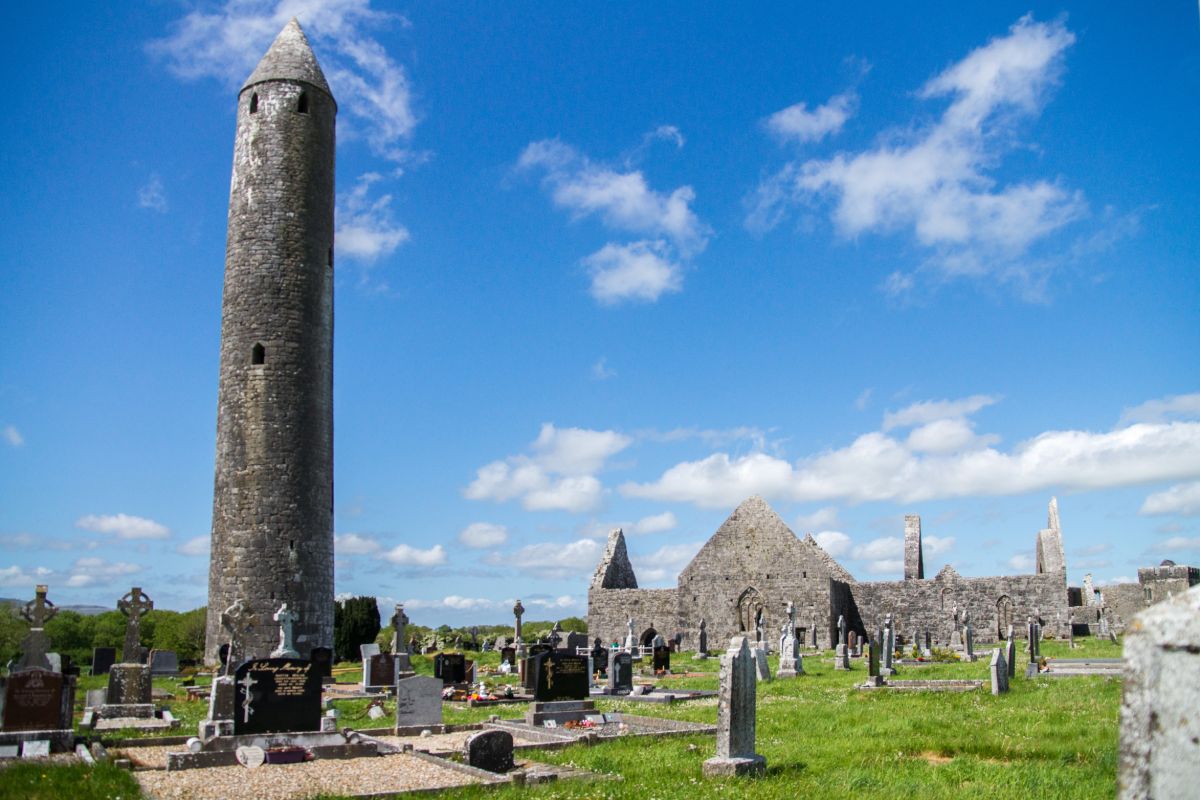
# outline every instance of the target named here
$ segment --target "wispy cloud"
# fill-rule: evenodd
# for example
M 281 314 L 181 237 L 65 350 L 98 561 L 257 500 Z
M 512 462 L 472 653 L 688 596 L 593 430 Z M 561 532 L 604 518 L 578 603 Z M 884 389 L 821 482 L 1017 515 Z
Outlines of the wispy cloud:
M 1149 495 L 1144 502 L 1139 513 L 1143 515 L 1167 515 L 1190 516 L 1200 515 L 1200 481 L 1174 485 L 1166 490 Z
M 87 515 L 77 520 L 75 524 L 78 528 L 95 532 L 114 535 L 120 539 L 132 540 L 169 538 L 170 532 L 168 527 L 150 519 L 120 513 L 113 515 Z
M 617 375 L 617 371 L 608 365 L 606 357 L 602 357 L 592 365 L 591 372 L 593 378 L 600 381 L 607 380 Z
M 1175 420 L 1193 420 L 1200 419 L 1200 392 L 1191 394 L 1175 395 L 1149 401 L 1124 410 L 1120 420 L 1122 424 L 1141 422 L 1159 423 Z
M 418 549 L 406 544 L 400 544 L 383 554 L 383 558 L 390 563 L 405 566 L 430 567 L 447 563 L 448 557 L 444 547 L 440 544 L 424 550 Z
M 178 546 L 175 550 L 182 555 L 196 557 L 209 555 L 211 547 L 211 537 L 206 535 L 202 535 L 189 539 Z
M 140 208 L 152 210 L 164 214 L 168 209 L 167 197 L 163 183 L 159 175 L 155 172 L 138 190 L 137 194 L 138 204 Z
M 766 119 L 765 124 L 768 130 L 782 141 L 815 142 L 840 131 L 846 122 L 855 112 L 858 102 L 857 94 L 851 91 L 834 96 L 825 103 L 809 111 L 806 103 L 801 102 L 776 112 Z
M 943 280 L 966 276 L 1012 282 L 1032 300 L 1041 295 L 1045 264 L 1029 255 L 1031 247 L 1087 213 L 1083 194 L 1046 179 L 1002 185 L 990 171 L 999 165 L 1005 152 L 1022 145 L 1017 135 L 1019 121 L 1036 116 L 1063 71 L 1064 54 L 1076 38 L 1061 22 L 1037 22 L 1027 15 L 1016 22 L 1005 36 L 990 41 L 927 82 L 917 95 L 925 100 L 951 100 L 936 122 L 886 131 L 874 148 L 831 158 L 791 162 L 761 184 L 751 198 L 747 226 L 760 232 L 774 227 L 791 207 L 828 201 L 836 229 L 847 238 L 866 233 L 908 232 L 928 254 L 926 268 Z M 836 107 L 819 114 L 791 108 L 782 112 L 775 128 L 793 126 L 811 137 L 834 126 L 840 116 Z M 895 294 L 914 286 L 914 275 L 897 271 L 885 284 Z
M 382 179 L 378 173 L 371 172 L 359 176 L 354 189 L 338 197 L 336 241 L 338 255 L 370 264 L 381 257 L 389 255 L 410 238 L 408 229 L 394 221 L 391 209 L 392 196 L 388 194 L 370 197 L 371 187 Z
M 19 430 L 14 425 L 6 425 L 0 432 L 0 436 L 10 447 L 20 447 L 24 445 L 25 441 Z
M 496 524 L 481 522 L 476 522 L 470 524 L 459 533 L 458 541 L 467 547 L 474 549 L 485 549 L 504 545 L 508 540 L 508 531 L 505 526 Z
M 712 233 L 690 207 L 696 196 L 691 186 L 682 186 L 666 194 L 652 189 L 642 171 L 631 169 L 624 171 L 596 162 L 556 138 L 529 143 L 518 159 L 517 171 L 539 171 L 555 205 L 570 212 L 576 220 L 597 215 L 608 229 L 651 237 L 631 242 L 610 242 L 583 261 L 592 280 L 591 293 L 602 305 L 634 300 L 654 303 L 664 294 L 682 289 L 683 262 L 703 251 Z M 680 146 L 683 140 L 677 129 L 669 127 L 657 129 L 672 135 Z

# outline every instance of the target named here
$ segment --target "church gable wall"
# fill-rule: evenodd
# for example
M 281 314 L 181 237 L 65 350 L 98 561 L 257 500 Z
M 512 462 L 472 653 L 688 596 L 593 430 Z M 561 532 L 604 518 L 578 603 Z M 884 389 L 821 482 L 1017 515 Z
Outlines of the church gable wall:
M 624 644 L 627 632 L 627 620 L 632 616 L 634 620 L 634 635 L 640 638 L 643 632 L 652 627 L 665 638 L 670 639 L 676 632 L 685 630 L 679 614 L 678 594 L 675 589 L 593 589 L 588 594 L 588 636 L 593 639 L 598 636 L 606 646 L 615 642 Z

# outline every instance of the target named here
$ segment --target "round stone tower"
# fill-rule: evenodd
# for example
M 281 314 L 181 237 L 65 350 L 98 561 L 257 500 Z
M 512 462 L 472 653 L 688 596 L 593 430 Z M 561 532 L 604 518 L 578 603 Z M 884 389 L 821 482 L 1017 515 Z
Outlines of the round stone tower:
M 335 100 L 304 34 L 294 18 L 281 32 L 239 93 L 229 211 L 223 299 L 215 477 L 205 659 L 212 663 L 229 636 L 221 630 L 220 614 L 239 597 L 257 621 L 238 642 L 239 656 L 263 657 L 278 645 L 279 633 L 271 615 L 285 602 L 299 616 L 294 626 L 295 646 L 306 658 L 314 646 L 332 646 L 334 589 L 332 388 Z

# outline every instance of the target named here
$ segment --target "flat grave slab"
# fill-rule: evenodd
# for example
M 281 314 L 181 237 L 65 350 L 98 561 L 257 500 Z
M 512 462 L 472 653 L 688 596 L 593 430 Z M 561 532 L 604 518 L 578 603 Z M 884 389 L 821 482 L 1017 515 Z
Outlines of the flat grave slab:
M 1121 677 L 1123 668 L 1123 659 L 1073 659 L 1049 658 L 1045 669 L 1038 672 L 1038 676 L 1059 677 L 1071 677 L 1092 675 Z M 1034 674 L 1030 668 L 1030 675 Z M 1035 665 L 1029 664 L 1031 668 Z
M 589 716 L 602 718 L 603 722 L 586 719 L 580 723 L 566 724 L 551 728 L 529 725 L 523 720 L 502 720 L 492 723 L 485 723 L 485 727 L 499 726 L 512 731 L 515 739 L 518 735 L 526 739 L 540 740 L 547 745 L 556 740 L 569 743 L 591 736 L 606 739 L 627 736 L 677 736 L 699 734 L 714 734 L 717 726 L 712 725 L 653 717 L 647 717 L 622 713 L 589 714 Z
M 981 680 L 894 680 L 888 679 L 879 685 L 865 684 L 858 685 L 858 689 L 889 689 L 897 691 L 942 692 L 966 692 L 979 690 L 985 682 Z

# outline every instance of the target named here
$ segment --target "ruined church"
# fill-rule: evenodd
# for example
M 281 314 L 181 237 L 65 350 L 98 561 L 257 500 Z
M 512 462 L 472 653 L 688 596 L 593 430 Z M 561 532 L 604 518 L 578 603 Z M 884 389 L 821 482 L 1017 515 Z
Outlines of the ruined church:
M 786 618 L 786 603 L 794 603 L 797 640 L 828 649 L 837 643 L 838 617 L 844 615 L 848 628 L 862 636 L 879 628 L 890 614 L 900 640 L 909 642 L 928 631 L 934 643 L 947 646 L 967 611 L 977 642 L 1003 639 L 1010 625 L 1021 634 L 1028 616 L 1040 620 L 1047 635 L 1067 636 L 1069 625 L 1094 627 L 1109 609 L 1100 600 L 1068 586 L 1064 550 L 1056 500 L 1050 499 L 1047 527 L 1035 534 L 1035 574 L 965 578 L 948 565 L 930 578 L 924 574 L 920 516 L 908 515 L 904 521 L 904 578 L 898 581 L 859 582 L 809 535 L 799 539 L 762 498 L 755 496 L 739 505 L 682 571 L 674 589 L 639 589 L 621 530 L 614 530 L 588 590 L 588 634 L 608 642 L 623 641 L 631 618 L 640 643 L 647 644 L 657 635 L 679 639 L 684 648 L 696 647 L 702 619 L 712 648 L 736 635 L 754 635 L 760 625 L 765 641 L 777 641 Z M 1119 629 L 1129 615 L 1108 615 L 1106 621 Z M 1161 569 L 1142 570 L 1152 582 Z

